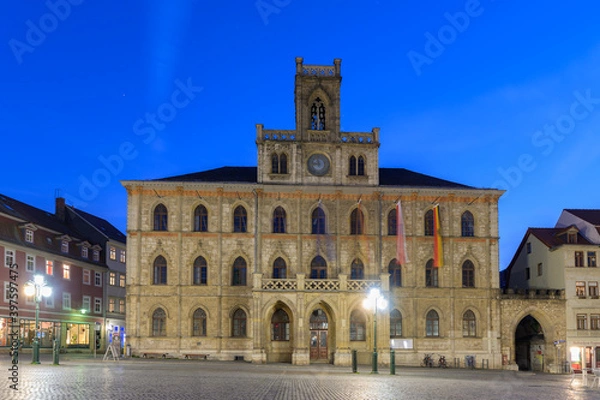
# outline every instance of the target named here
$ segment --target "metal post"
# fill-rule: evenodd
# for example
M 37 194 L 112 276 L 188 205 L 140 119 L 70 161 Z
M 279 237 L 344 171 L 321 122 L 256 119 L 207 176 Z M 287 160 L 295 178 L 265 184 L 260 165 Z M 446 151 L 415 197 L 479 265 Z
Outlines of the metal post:
M 378 374 L 378 365 L 377 340 L 377 305 L 378 299 L 375 300 L 375 305 L 374 310 L 375 308 L 374 317 L 374 343 L 372 359 L 372 374 Z
M 59 365 L 59 342 L 55 339 L 53 343 L 53 364 L 55 365 Z
M 395 375 L 395 350 L 393 349 L 391 349 L 390 354 L 390 373 L 391 375 Z
M 357 373 L 357 350 L 353 349 L 355 350 L 352 350 L 352 371 L 353 373 Z
M 33 344 L 32 364 L 40 364 L 39 357 L 39 339 L 38 335 L 39 315 L 39 300 L 38 292 L 41 290 L 36 286 L 35 303 L 36 301 L 35 318 L 35 336 Z

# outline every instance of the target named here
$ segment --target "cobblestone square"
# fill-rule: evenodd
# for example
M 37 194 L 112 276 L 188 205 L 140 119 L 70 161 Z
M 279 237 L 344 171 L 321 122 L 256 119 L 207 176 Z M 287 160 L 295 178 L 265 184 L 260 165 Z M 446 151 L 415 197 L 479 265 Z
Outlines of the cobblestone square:
M 243 362 L 229 362 L 194 360 L 153 360 L 130 359 L 117 362 L 94 359 L 88 356 L 64 356 L 58 366 L 53 366 L 50 356 L 43 354 L 40 365 L 31 365 L 27 354 L 20 360 L 18 374 L 18 391 L 10 389 L 10 359 L 5 356 L 0 358 L 5 374 L 0 392 L 0 399 L 118 399 L 122 400 L 137 399 L 151 400 L 156 399 L 338 399 L 454 399 L 458 400 L 481 399 L 491 400 L 510 399 L 538 399 L 551 400 L 600 399 L 600 388 L 583 388 L 579 379 L 569 388 L 570 376 L 507 371 L 423 368 L 397 368 L 394 376 L 381 365 L 377 376 L 370 373 L 370 366 L 360 365 L 356 375 L 350 369 L 324 364 L 305 366 L 295 366 L 288 364 L 272 364 L 260 365 Z

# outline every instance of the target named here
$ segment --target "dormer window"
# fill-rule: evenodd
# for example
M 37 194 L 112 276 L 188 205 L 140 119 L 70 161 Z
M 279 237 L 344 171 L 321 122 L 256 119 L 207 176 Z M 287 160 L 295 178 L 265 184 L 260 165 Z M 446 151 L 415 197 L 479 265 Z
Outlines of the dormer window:
M 69 242 L 66 240 L 62 240 L 61 243 L 61 252 L 66 253 L 70 252 L 69 251 Z
M 93 261 L 99 261 L 99 252 L 98 250 L 94 250 L 93 253 Z
M 572 244 L 578 243 L 577 242 L 577 233 L 575 232 L 571 232 L 567 233 L 567 243 Z
M 311 113 L 310 130 L 325 130 L 326 128 L 325 122 L 326 118 L 325 108 L 323 102 L 318 96 L 313 103 L 311 109 Z
M 82 257 L 87 259 L 88 257 L 88 247 L 82 247 L 81 250 L 81 255 Z
M 34 234 L 33 230 L 29 229 L 25 229 L 25 241 L 29 243 L 33 243 L 34 239 Z

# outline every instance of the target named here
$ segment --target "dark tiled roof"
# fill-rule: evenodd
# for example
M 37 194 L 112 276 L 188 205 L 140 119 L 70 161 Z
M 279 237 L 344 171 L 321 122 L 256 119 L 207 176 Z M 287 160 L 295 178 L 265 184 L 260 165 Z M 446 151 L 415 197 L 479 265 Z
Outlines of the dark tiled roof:
M 566 235 L 559 235 L 565 232 L 571 227 L 562 228 L 529 228 L 527 233 L 533 235 L 550 248 L 566 244 L 568 244 L 566 240 Z M 577 236 L 577 244 L 592 244 L 585 237 L 578 233 Z
M 222 167 L 214 169 L 200 172 L 157 179 L 155 181 L 196 182 L 206 182 L 253 183 L 257 183 L 257 167 Z M 456 188 L 472 189 L 472 187 L 465 185 L 441 179 L 415 172 L 402 168 L 379 168 L 380 185 L 385 186 L 427 187 Z
M 575 216 L 592 224 L 596 226 L 600 226 L 600 209 L 564 209 L 568 212 Z
M 72 212 L 78 215 L 99 231 L 105 236 L 112 240 L 123 243 L 127 242 L 126 241 L 126 235 L 124 234 L 107 221 L 101 218 L 80 210 L 76 209 L 72 207 L 68 206 L 67 209 Z M 81 227 L 79 227 L 80 230 L 85 230 Z
M 157 179 L 155 181 L 195 182 L 210 182 L 253 183 L 257 183 L 257 167 L 222 167 L 219 168 L 193 173 Z

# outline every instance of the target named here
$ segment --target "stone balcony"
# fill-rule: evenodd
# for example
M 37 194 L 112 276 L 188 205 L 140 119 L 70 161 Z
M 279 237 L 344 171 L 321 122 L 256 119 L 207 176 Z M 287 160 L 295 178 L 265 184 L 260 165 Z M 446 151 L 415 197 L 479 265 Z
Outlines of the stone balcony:
M 336 279 L 307 279 L 305 274 L 297 274 L 295 279 L 278 279 L 264 278 L 262 274 L 254 274 L 254 291 L 285 292 L 299 291 L 304 292 L 350 292 L 357 293 L 366 292 L 373 287 L 378 287 L 385 291 L 389 289 L 388 284 L 387 275 L 383 276 L 383 279 L 371 280 L 352 280 L 348 279 L 348 275 L 341 275 Z

